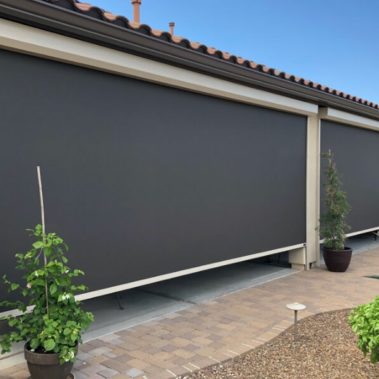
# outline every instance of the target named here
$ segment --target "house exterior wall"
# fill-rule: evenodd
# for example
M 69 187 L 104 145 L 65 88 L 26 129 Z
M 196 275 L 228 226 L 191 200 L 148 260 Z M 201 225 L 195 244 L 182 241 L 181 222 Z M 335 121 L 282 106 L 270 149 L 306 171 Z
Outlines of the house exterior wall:
M 12 80 L 1 94 L 8 105 L 8 87 L 14 102 L 9 109 L 4 107 L 8 120 L 4 129 L 8 140 L 14 142 L 18 154 L 13 153 L 10 146 L 4 146 L 5 160 L 12 159 L 20 165 L 23 150 L 32 153 L 35 161 L 27 173 L 23 166 L 25 183 L 19 183 L 18 172 L 4 163 L 3 172 L 8 179 L 7 192 L 13 186 L 25 196 L 20 202 L 13 196 L 9 204 L 3 202 L 4 210 L 24 208 L 23 219 L 17 227 L 18 231 L 34 223 L 38 208 L 36 186 L 30 187 L 35 178 L 34 163 L 41 164 L 41 152 L 45 153 L 48 170 L 43 175 L 49 204 L 48 227 L 59 228 L 59 218 L 64 219 L 69 229 L 75 202 L 75 191 L 81 191 L 87 217 L 101 211 L 110 218 L 105 230 L 110 231 L 112 221 L 118 221 L 119 233 L 124 232 L 123 225 L 128 225 L 125 214 L 136 212 L 123 197 L 124 193 L 133 193 L 132 183 L 144 191 L 134 191 L 134 197 L 146 212 L 160 192 L 162 200 L 174 202 L 188 194 L 192 182 L 181 173 L 170 170 L 171 161 L 179 152 L 181 165 L 186 164 L 192 174 L 197 173 L 209 186 L 203 194 L 213 194 L 212 185 L 222 189 L 219 200 L 229 199 L 258 212 L 243 213 L 244 218 L 231 226 L 226 217 L 217 220 L 232 242 L 240 242 L 241 257 L 236 249 L 218 251 L 216 256 L 194 254 L 195 249 L 185 245 L 186 259 L 199 266 L 184 268 L 189 261 L 182 260 L 183 266 L 175 266 L 174 241 L 162 254 L 168 254 L 162 267 L 157 254 L 147 267 L 156 265 L 157 269 L 144 274 L 151 276 L 106 288 L 103 276 L 109 272 L 102 267 L 92 277 L 95 290 L 80 297 L 84 299 L 149 283 L 283 251 L 290 251 L 290 263 L 305 268 L 320 261 L 318 225 L 320 213 L 320 154 L 323 149 L 320 135 L 321 123 L 333 121 L 361 129 L 379 130 L 375 110 L 335 97 L 304 97 L 300 85 L 284 95 L 270 88 L 253 86 L 243 75 L 233 78 L 215 71 L 209 74 L 200 69 L 168 64 L 163 60 L 150 59 L 143 54 L 135 55 L 122 48 L 111 48 L 109 44 L 97 44 L 0 18 L 0 44 L 3 56 L 23 58 L 11 60 L 1 59 L 0 64 L 7 64 L 4 77 L 11 73 Z M 167 162 L 162 188 L 153 187 L 151 181 L 122 180 L 120 189 L 109 180 L 107 169 L 112 162 L 119 171 L 124 157 L 146 168 L 148 158 L 156 164 Z M 278 194 L 270 209 L 263 204 L 250 204 L 247 194 L 264 194 L 270 199 L 274 194 L 266 189 L 275 187 Z M 138 240 L 155 249 L 160 235 L 139 228 Z M 112 205 L 97 200 L 108 196 L 121 202 L 124 211 L 112 218 Z M 213 168 L 223 166 L 239 186 L 227 193 L 229 181 Z M 27 242 L 20 234 L 9 243 L 13 251 L 23 248 Z M 99 151 L 90 151 L 85 137 L 92 138 L 92 142 L 106 141 Z M 57 187 L 56 167 L 64 173 L 63 180 L 68 193 Z M 56 208 L 56 198 L 52 190 L 67 197 L 62 206 L 62 215 Z M 193 208 L 186 222 L 198 220 L 206 210 Z M 132 149 L 136 146 L 149 148 L 141 161 Z M 215 242 L 217 233 L 209 229 L 214 219 L 208 218 L 207 236 Z M 170 198 L 168 191 L 178 184 L 183 192 Z M 243 225 L 261 238 L 255 241 L 247 232 L 242 239 Z M 85 205 L 88 182 L 96 191 Z M 298 196 L 298 204 L 290 203 L 288 209 L 282 203 L 292 196 Z M 193 146 L 199 149 L 199 154 L 190 159 L 185 155 Z M 154 188 L 153 196 L 145 203 L 146 187 Z M 92 237 L 82 219 L 80 225 L 89 241 Z M 137 166 L 129 165 L 127 175 L 137 175 Z M 27 107 L 34 117 L 23 117 L 22 107 Z M 27 76 L 23 74 L 41 65 L 40 72 Z M 146 111 L 145 99 L 159 117 Z M 103 192 L 99 191 L 96 175 L 100 172 Z M 33 128 L 42 141 L 34 144 Z M 66 80 L 56 76 L 58 64 Z M 128 149 L 120 149 L 122 140 L 128 140 Z M 8 126 L 18 118 L 18 126 L 13 130 Z M 246 174 L 256 171 L 260 176 L 253 179 Z M 100 267 L 102 263 L 91 257 L 94 266 Z M 125 136 L 140 136 L 132 143 Z M 263 214 L 272 219 L 263 221 L 257 216 Z M 287 165 L 276 160 L 278 156 L 286 159 Z M 66 165 L 56 157 L 67 156 Z M 52 93 L 51 85 L 54 81 L 59 84 Z M 151 123 L 158 124 L 161 129 L 151 129 Z M 24 68 L 22 63 L 39 61 Z M 151 225 L 156 226 L 158 220 L 151 218 Z M 128 280 L 139 277 L 134 271 Z M 269 173 L 275 167 L 277 178 Z M 207 169 L 213 173 L 213 177 L 204 174 Z M 109 247 L 104 241 L 101 253 Z M 108 105 L 100 111 L 98 103 Z M 47 137 L 51 137 L 50 143 L 42 144 Z M 84 124 L 87 129 L 85 134 L 80 132 Z M 288 220 L 295 221 L 293 225 L 285 225 Z M 76 81 L 66 75 L 69 70 Z M 147 234 L 151 242 L 142 240 Z M 154 177 L 160 170 L 151 170 Z M 157 146 L 150 138 L 156 136 Z M 164 201 L 156 203 L 163 209 Z M 98 159 L 90 160 L 96 152 Z M 334 104 L 343 108 L 329 108 Z M 42 101 L 36 101 L 37 92 Z M 293 193 L 289 195 L 288 189 L 290 185 Z M 252 192 L 243 192 L 244 186 Z M 302 216 L 303 227 L 298 226 Z M 245 147 L 241 150 L 236 149 L 237 145 Z M 17 132 L 23 136 L 18 141 Z M 124 238 L 118 245 L 126 244 Z M 104 134 L 107 127 L 111 134 Z M 202 117 L 194 109 L 201 110 Z M 293 162 L 296 156 L 301 162 Z M 90 208 L 95 203 L 99 208 Z M 167 142 L 178 142 L 176 146 Z M 61 139 L 67 143 L 61 146 Z M 232 212 L 227 206 L 225 212 Z M 212 245 L 204 245 L 208 250 Z
M 306 241 L 306 161 L 307 117 L 217 98 L 23 54 L 0 50 L 0 70 L 8 74 L 3 77 L 0 101 L 3 107 L 0 146 L 0 175 L 6 179 L 0 190 L 2 241 L 1 268 L 11 274 L 14 263 L 14 253 L 27 247 L 29 242 L 23 230 L 39 222 L 39 204 L 34 167 L 41 165 L 43 172 L 46 214 L 48 230 L 58 231 L 71 246 L 70 261 L 73 266 L 82 268 L 86 273 L 85 281 L 92 292 L 146 279 L 228 261 L 253 258 L 257 254 L 302 246 Z

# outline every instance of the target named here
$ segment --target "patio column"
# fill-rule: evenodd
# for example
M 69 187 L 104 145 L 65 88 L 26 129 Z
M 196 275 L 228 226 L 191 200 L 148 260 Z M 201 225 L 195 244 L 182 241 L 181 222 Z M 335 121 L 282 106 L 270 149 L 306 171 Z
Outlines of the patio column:
M 321 157 L 320 146 L 320 133 L 321 127 L 319 114 L 308 117 L 307 138 L 307 182 L 306 186 L 307 190 L 306 200 L 307 204 L 306 208 L 307 210 L 306 218 L 307 222 L 306 233 L 306 245 L 307 265 L 315 264 L 320 265 L 319 223 L 320 213 L 320 161 Z
M 304 248 L 290 251 L 289 256 L 289 261 L 293 268 L 304 269 L 309 269 L 313 263 L 319 266 L 320 260 L 319 232 L 320 202 L 320 119 L 319 114 L 308 115 L 307 130 L 307 151 L 306 174 L 306 243 Z

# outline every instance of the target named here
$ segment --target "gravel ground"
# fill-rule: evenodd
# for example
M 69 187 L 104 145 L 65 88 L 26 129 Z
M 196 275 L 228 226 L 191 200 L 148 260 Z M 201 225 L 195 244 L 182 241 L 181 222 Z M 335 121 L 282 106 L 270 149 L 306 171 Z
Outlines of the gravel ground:
M 289 328 L 280 335 L 269 342 L 249 352 L 235 358 L 199 371 L 190 375 L 183 376 L 182 379 L 227 379 L 231 378 L 248 379 L 356 379 L 379 379 L 379 364 L 373 366 L 356 346 L 356 339 L 347 323 L 348 309 L 343 311 L 329 312 L 309 317 L 300 321 L 297 327 L 297 340 L 294 341 L 293 327 Z

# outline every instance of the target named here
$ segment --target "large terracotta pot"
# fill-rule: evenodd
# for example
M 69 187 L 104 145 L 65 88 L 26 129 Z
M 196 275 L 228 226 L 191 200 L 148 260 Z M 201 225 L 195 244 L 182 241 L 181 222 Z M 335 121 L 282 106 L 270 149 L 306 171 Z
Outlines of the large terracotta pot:
M 348 247 L 345 247 L 344 250 L 334 250 L 323 247 L 323 254 L 325 263 L 328 270 L 332 272 L 345 272 L 349 266 L 351 260 L 352 254 L 352 249 Z
M 60 363 L 58 354 L 52 353 L 39 353 L 30 351 L 27 343 L 24 347 L 24 352 L 25 358 L 27 362 L 28 368 L 31 375 L 30 379 L 65 379 L 72 378 L 71 373 L 73 366 L 73 362 L 64 363 L 62 366 Z

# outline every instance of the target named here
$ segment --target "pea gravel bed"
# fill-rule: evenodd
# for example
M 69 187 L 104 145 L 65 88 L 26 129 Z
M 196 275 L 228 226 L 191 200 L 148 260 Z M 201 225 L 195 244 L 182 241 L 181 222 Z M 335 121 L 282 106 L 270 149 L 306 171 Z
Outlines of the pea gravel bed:
M 227 379 L 231 378 L 248 379 L 368 379 L 379 379 L 379 364 L 372 365 L 367 357 L 366 359 L 356 345 L 356 339 L 347 322 L 348 310 L 323 313 L 303 319 L 297 325 L 297 338 L 295 342 L 292 326 L 277 337 L 263 345 L 237 357 L 219 364 L 206 368 L 192 374 L 182 376 L 181 379 Z

